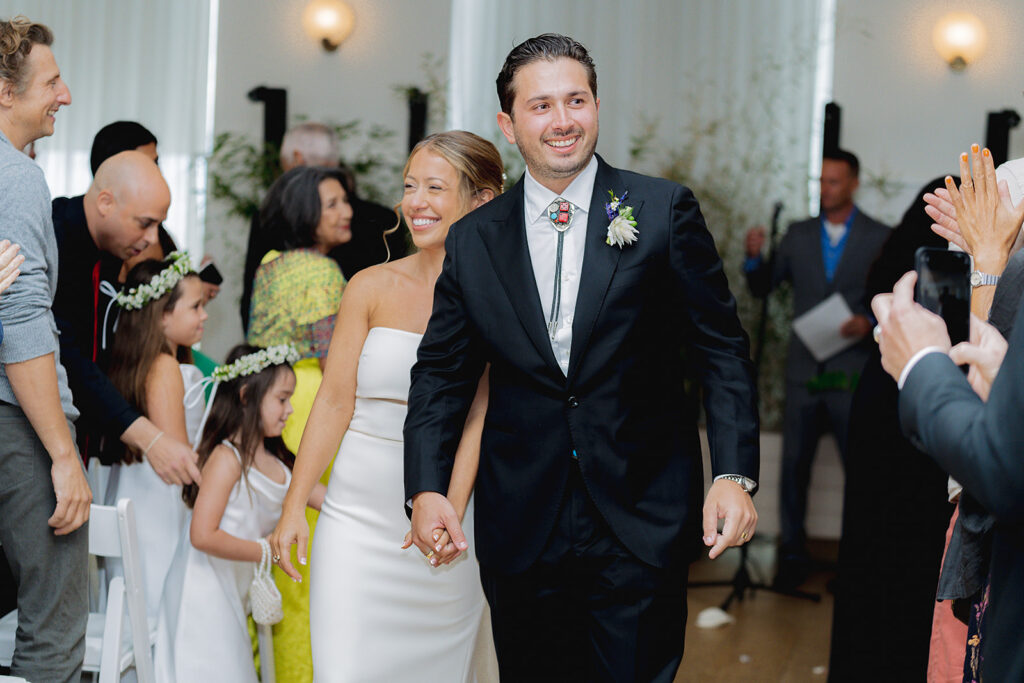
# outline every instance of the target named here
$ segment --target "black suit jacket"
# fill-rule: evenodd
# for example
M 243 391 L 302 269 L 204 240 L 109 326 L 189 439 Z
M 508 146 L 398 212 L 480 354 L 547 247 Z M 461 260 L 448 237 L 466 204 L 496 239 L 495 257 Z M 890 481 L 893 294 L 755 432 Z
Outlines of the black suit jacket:
M 720 259 L 691 191 L 674 183 L 615 169 L 599 160 L 589 217 L 567 378 L 560 370 L 550 346 L 525 236 L 523 181 L 451 227 L 443 270 L 436 284 L 433 313 L 414 365 L 405 430 L 405 480 L 408 497 L 422 491 L 446 492 L 466 415 L 485 363 L 490 363 L 490 391 L 475 493 L 476 548 L 479 561 L 512 573 L 528 568 L 540 553 L 554 524 L 575 450 L 588 493 L 618 539 L 643 562 L 664 567 L 681 558 L 686 541 L 698 542 L 703 491 L 701 455 L 695 418 L 683 413 L 683 346 L 703 385 L 714 472 L 758 477 L 758 427 L 755 390 L 747 338 L 739 322 Z M 621 249 L 604 243 L 608 224 L 604 208 L 608 189 L 627 197 L 638 223 L 639 241 Z
M 1024 621 L 1024 458 L 1024 422 L 1020 417 L 1024 400 L 1024 324 L 1016 324 L 1010 337 L 1008 351 L 985 404 L 973 391 L 962 373 L 945 354 L 928 354 L 911 370 L 900 394 L 900 417 L 904 432 L 958 481 L 995 518 L 990 574 L 990 601 L 985 616 L 982 650 L 985 681 L 1024 681 L 1024 650 L 1020 629 Z M 1023 319 L 1018 308 L 1017 320 Z

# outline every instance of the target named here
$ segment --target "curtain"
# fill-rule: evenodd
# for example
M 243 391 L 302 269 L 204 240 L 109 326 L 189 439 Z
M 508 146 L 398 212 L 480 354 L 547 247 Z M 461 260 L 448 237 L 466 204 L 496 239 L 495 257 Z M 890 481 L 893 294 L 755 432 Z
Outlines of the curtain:
M 51 0 L 29 3 L 17 0 L 0 0 L 0 18 L 7 19 L 20 13 L 51 28 L 55 36 L 53 51 L 72 96 L 72 106 L 62 108 L 57 114 L 54 135 L 36 141 L 37 162 L 43 168 L 53 197 L 83 194 L 91 182 L 89 154 L 94 135 L 103 126 L 117 120 L 137 120 L 157 136 L 160 167 L 171 189 L 172 200 L 165 226 L 181 248 L 189 248 L 197 265 L 202 256 L 205 203 L 206 157 L 212 142 L 212 77 L 210 45 L 217 0 L 88 0 Z

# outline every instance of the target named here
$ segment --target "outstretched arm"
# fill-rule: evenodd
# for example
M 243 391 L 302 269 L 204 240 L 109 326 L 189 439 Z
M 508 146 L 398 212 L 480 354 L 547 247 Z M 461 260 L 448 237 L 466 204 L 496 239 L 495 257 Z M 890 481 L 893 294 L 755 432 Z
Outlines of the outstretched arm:
M 464 551 L 468 546 L 460 527 L 457 513 L 445 496 L 451 481 L 455 457 L 484 366 L 484 360 L 479 341 L 466 312 L 457 266 L 458 237 L 461 231 L 473 228 L 457 224 L 450 229 L 446 244 L 446 255 L 442 271 L 435 285 L 433 313 L 418 351 L 418 360 L 412 370 L 408 413 L 405 425 L 405 480 L 406 500 L 412 500 L 413 543 L 427 556 L 436 552 L 433 531 L 442 527 L 448 530 L 456 547 Z
M 474 401 L 470 408 L 463 434 L 455 458 L 447 498 L 457 515 L 460 523 L 464 521 L 465 514 L 475 483 L 479 465 L 481 439 L 488 405 L 489 371 L 485 370 L 484 374 L 481 378 Z M 451 540 L 449 532 L 443 529 L 434 529 L 432 535 L 435 542 L 434 549 L 437 554 L 436 565 L 446 564 L 457 558 L 461 551 Z M 406 537 L 403 549 L 412 545 L 412 531 Z
M 369 311 L 378 287 L 375 276 L 369 271 L 356 275 L 349 284 L 342 299 L 324 367 L 323 379 L 313 403 L 307 424 L 316 425 L 316 429 L 306 429 L 303 433 L 293 470 L 292 479 L 283 504 L 281 518 L 269 538 L 274 557 L 278 557 L 281 568 L 297 582 L 302 579 L 291 563 L 291 545 L 297 545 L 297 557 L 300 564 L 306 565 L 309 530 L 304 511 L 307 505 L 322 502 L 323 492 L 316 489 L 316 485 L 328 465 L 337 452 L 354 412 L 357 374 L 359 357 L 369 331 Z

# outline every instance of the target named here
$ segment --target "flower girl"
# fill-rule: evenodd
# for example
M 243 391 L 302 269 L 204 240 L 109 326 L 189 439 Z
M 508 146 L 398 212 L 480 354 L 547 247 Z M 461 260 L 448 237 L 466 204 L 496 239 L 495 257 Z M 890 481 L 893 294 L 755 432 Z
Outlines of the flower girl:
M 290 365 L 299 355 L 290 345 L 264 349 L 240 344 L 229 355 L 227 364 L 214 370 L 214 395 L 197 449 L 203 484 L 185 486 L 183 499 L 194 509 L 189 533 L 182 534 L 165 585 L 159 614 L 155 661 L 158 682 L 210 680 L 237 683 L 257 681 L 247 623 L 248 595 L 256 564 L 269 549 L 264 538 L 276 526 L 291 476 L 287 465 L 292 459 L 280 436 L 291 409 L 290 399 L 295 387 L 295 375 Z M 322 485 L 310 495 L 309 505 L 319 509 L 325 490 Z
M 201 340 L 206 315 L 202 302 L 202 283 L 192 267 L 187 252 L 173 252 L 165 261 L 149 260 L 139 263 L 129 272 L 124 288 L 111 301 L 120 308 L 111 357 L 109 376 L 116 389 L 140 412 L 151 420 L 161 431 L 144 452 L 136 452 L 115 439 L 104 441 L 103 450 L 114 455 L 120 464 L 113 467 L 107 489 L 106 502 L 111 505 L 121 498 L 131 498 L 135 505 L 141 564 L 148 616 L 156 618 L 165 578 L 173 556 L 176 543 L 187 523 L 188 511 L 181 498 L 181 486 L 162 481 L 146 460 L 148 450 L 161 438 L 173 438 L 186 443 L 193 443 L 204 408 L 201 383 L 202 373 L 192 363 L 190 347 Z M 118 561 L 108 560 L 105 566 L 113 576 L 123 572 Z

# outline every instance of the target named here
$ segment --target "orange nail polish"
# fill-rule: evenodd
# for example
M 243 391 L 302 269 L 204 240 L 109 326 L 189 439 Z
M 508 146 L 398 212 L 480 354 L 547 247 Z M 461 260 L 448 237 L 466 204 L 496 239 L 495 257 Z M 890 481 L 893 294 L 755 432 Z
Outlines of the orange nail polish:
M 962 153 L 961 156 L 961 161 L 963 162 L 967 162 L 968 158 L 968 154 L 966 153 Z
M 990 156 L 990 150 L 987 148 L 986 147 L 983 151 L 983 156 L 988 157 Z
M 976 144 L 972 144 L 971 149 L 972 153 L 978 153 L 979 149 L 979 145 Z

